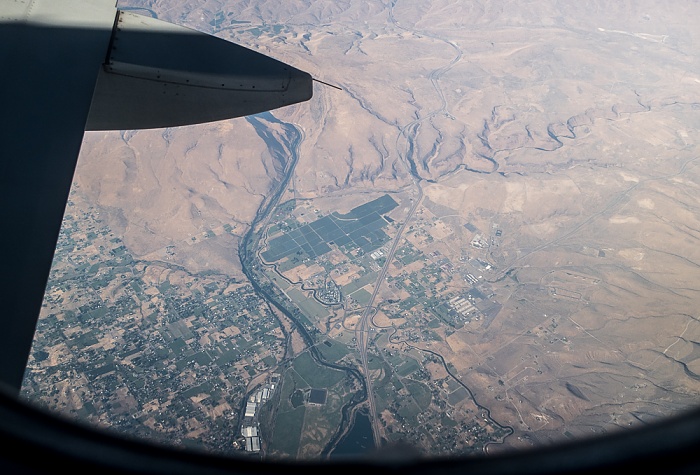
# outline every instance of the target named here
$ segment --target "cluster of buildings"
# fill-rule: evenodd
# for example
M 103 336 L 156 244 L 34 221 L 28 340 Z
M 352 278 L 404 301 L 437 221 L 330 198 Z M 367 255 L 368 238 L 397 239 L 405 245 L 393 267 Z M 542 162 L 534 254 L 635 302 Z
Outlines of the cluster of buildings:
M 459 314 L 463 317 L 467 317 L 471 313 L 477 311 L 476 307 L 473 304 L 470 300 L 461 296 L 457 296 L 452 298 L 449 302 L 453 309 Z
M 372 259 L 376 260 L 384 256 L 385 254 L 383 249 L 381 248 L 371 253 L 370 256 Z
M 270 380 L 257 390 L 251 394 L 247 402 L 241 432 L 242 435 L 245 440 L 245 451 L 255 453 L 260 451 L 260 444 L 259 425 L 257 416 L 259 408 L 271 397 L 275 389 L 280 376 L 277 372 L 271 376 Z

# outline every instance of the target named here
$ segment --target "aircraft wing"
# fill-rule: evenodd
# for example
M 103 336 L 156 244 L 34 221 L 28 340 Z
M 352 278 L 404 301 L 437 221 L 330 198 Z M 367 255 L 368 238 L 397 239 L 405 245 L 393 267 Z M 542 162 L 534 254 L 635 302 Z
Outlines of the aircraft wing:
M 0 382 L 18 392 L 20 389 L 77 160 L 85 130 L 131 129 L 175 126 L 212 121 L 257 113 L 308 100 L 312 95 L 312 76 L 284 63 L 213 36 L 129 12 L 118 11 L 114 0 L 0 0 L 0 149 L 2 168 L 0 175 L 0 216 L 3 228 L 0 239 L 1 272 L 0 277 Z

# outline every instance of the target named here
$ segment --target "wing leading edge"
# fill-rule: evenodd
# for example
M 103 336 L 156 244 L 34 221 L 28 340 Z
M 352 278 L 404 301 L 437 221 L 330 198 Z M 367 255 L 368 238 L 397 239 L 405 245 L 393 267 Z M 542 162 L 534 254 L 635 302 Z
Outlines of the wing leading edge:
M 134 13 L 119 11 L 105 66 L 100 71 L 87 124 L 87 130 L 124 129 L 138 129 L 192 124 L 249 115 L 308 100 L 312 95 L 312 80 L 310 75 L 291 66 L 243 47 L 216 37 Z

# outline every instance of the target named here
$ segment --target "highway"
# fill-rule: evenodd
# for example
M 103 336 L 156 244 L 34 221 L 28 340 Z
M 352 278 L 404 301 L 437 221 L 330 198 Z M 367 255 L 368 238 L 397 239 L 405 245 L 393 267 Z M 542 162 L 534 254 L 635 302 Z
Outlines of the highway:
M 406 217 L 398 230 L 391 247 L 387 254 L 385 263 L 381 269 L 375 283 L 374 288 L 369 301 L 355 329 L 355 335 L 361 363 L 362 371 L 365 376 L 367 392 L 367 400 L 369 408 L 369 417 L 371 424 L 375 446 L 379 446 L 380 436 L 376 416 L 376 409 L 372 384 L 372 380 L 370 376 L 368 364 L 368 347 L 370 338 L 373 332 L 372 330 L 371 317 L 376 313 L 376 309 L 373 304 L 384 281 L 389 268 L 402 237 L 403 233 L 411 220 L 423 197 L 423 192 L 419 181 L 415 180 L 418 191 L 418 197 L 414 199 L 411 207 Z
M 423 198 L 423 190 L 421 186 L 423 179 L 419 173 L 417 163 L 421 163 L 425 167 L 425 163 L 416 161 L 413 155 L 416 151 L 415 138 L 419 132 L 421 123 L 427 121 L 440 114 L 447 114 L 447 103 L 439 83 L 439 78 L 443 75 L 462 59 L 463 54 L 460 48 L 454 43 L 427 33 L 403 27 L 394 17 L 394 10 L 396 0 L 390 5 L 389 14 L 389 20 L 396 28 L 445 42 L 450 47 L 456 50 L 456 54 L 448 64 L 434 70 L 429 76 L 429 80 L 441 102 L 440 107 L 422 117 L 415 119 L 402 127 L 396 141 L 396 149 L 399 156 L 403 161 L 413 181 L 417 191 L 410 208 L 402 224 L 397 231 L 383 267 L 380 271 L 369 301 L 355 329 L 355 335 L 363 374 L 365 375 L 369 413 L 375 445 L 379 447 L 381 441 L 378 424 L 373 390 L 368 363 L 368 350 L 369 342 L 373 333 L 371 319 L 376 312 L 374 303 L 381 287 L 384 283 L 388 271 L 405 230 L 411 221 Z

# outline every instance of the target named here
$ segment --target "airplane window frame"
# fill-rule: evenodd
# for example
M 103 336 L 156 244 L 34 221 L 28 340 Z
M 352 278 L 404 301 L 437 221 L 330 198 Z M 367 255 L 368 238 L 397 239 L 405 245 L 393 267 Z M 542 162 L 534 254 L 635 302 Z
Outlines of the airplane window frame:
M 124 474 L 128 473 L 186 475 L 207 475 L 211 474 L 252 475 L 278 474 L 282 470 L 300 470 L 309 475 L 325 474 L 334 469 L 362 470 L 367 473 L 435 474 L 446 475 L 461 473 L 492 475 L 519 474 L 617 474 L 626 469 L 638 474 L 659 474 L 683 475 L 699 472 L 700 463 L 700 408 L 640 428 L 597 437 L 497 455 L 425 457 L 405 457 L 411 453 L 409 447 L 389 447 L 363 457 L 323 461 L 256 460 L 251 458 L 219 455 L 152 444 L 67 420 L 18 399 L 3 386 L 0 390 L 0 465 L 18 474 L 54 473 L 63 468 L 79 473 L 98 470 L 101 474 Z
M 99 469 L 101 473 L 270 473 L 285 469 L 302 469 L 308 473 L 325 472 L 335 467 L 345 467 L 373 472 L 396 470 L 402 473 L 447 473 L 467 471 L 477 473 L 604 473 L 631 468 L 640 473 L 696 473 L 700 465 L 694 456 L 700 452 L 700 411 L 695 410 L 634 430 L 549 447 L 535 448 L 516 453 L 491 456 L 471 456 L 437 457 L 429 459 L 405 457 L 408 449 L 404 447 L 391 447 L 368 456 L 336 461 L 261 461 L 239 457 L 220 456 L 159 446 L 126 438 L 68 421 L 25 403 L 3 389 L 0 399 L 0 462 L 17 473 L 49 473 L 59 467 L 74 470 Z

